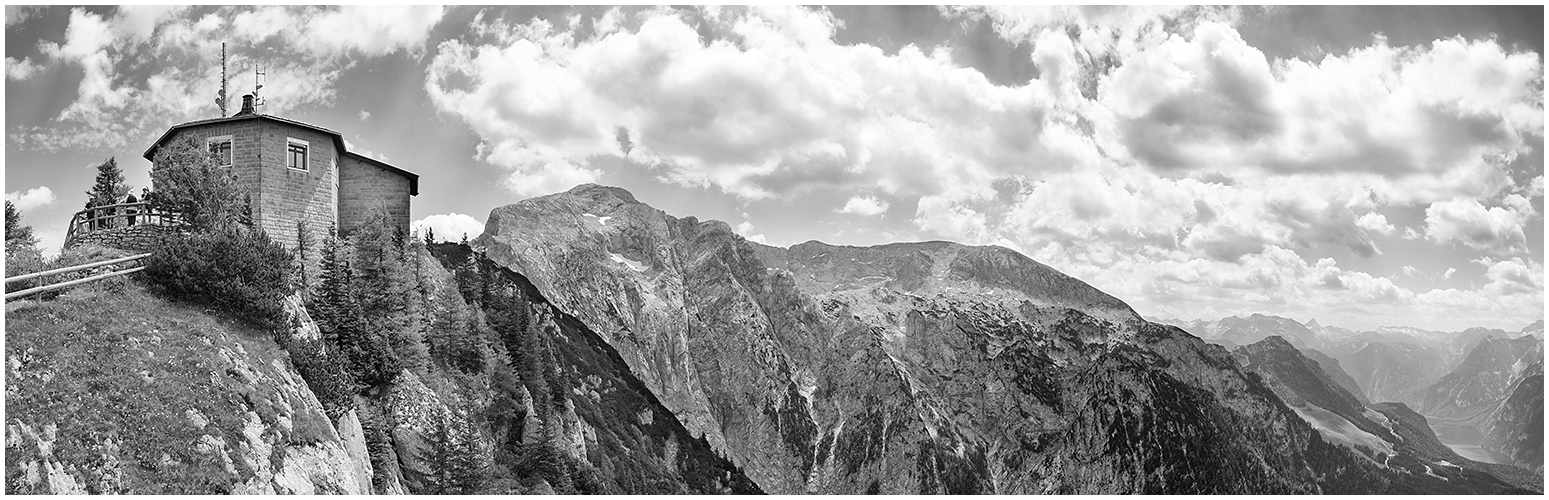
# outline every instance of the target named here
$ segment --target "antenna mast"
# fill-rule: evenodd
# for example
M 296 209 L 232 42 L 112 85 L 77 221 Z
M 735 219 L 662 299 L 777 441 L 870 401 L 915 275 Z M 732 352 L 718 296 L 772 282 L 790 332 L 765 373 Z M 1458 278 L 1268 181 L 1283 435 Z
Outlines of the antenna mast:
M 227 116 L 227 94 L 226 89 L 227 85 L 226 66 L 226 58 L 225 43 L 223 42 L 221 48 L 221 74 L 220 87 L 215 101 L 220 111 L 220 116 L 223 117 Z
M 263 82 L 266 82 L 266 71 L 260 66 L 255 66 L 255 76 L 253 96 L 255 111 L 257 107 L 263 105 L 266 101 L 259 97 L 259 91 L 264 86 Z

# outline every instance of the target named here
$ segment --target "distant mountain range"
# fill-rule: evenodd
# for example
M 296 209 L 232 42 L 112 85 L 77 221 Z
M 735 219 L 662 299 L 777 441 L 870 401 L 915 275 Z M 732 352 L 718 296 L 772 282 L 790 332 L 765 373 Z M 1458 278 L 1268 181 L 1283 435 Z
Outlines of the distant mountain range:
M 1380 437 L 1354 417 L 1348 401 L 1338 402 L 1332 391 L 1308 389 L 1317 385 L 1337 386 L 1365 404 L 1382 403 L 1370 406 L 1422 413 L 1433 420 L 1472 428 L 1487 436 L 1482 446 L 1512 458 L 1513 463 L 1542 472 L 1542 402 L 1543 320 L 1537 321 L 1514 333 L 1499 329 L 1471 328 L 1453 333 L 1406 327 L 1384 327 L 1364 332 L 1320 325 L 1314 320 L 1303 323 L 1277 316 L 1256 314 L 1217 320 L 1177 322 L 1179 326 L 1209 342 L 1231 349 L 1258 371 L 1280 375 L 1265 377 L 1295 391 L 1289 398 L 1322 398 L 1317 410 L 1303 408 L 1297 412 L 1322 429 L 1339 426 L 1318 423 L 1321 410 L 1349 421 L 1353 427 Z M 1316 377 L 1289 369 L 1302 361 L 1289 361 L 1288 349 L 1295 349 L 1312 365 L 1324 372 Z
M 1313 425 L 1324 438 L 1349 448 L 1389 469 L 1407 472 L 1417 478 L 1441 478 L 1450 486 L 1473 490 L 1488 489 L 1495 477 L 1520 487 L 1538 489 L 1542 481 L 1540 465 L 1536 473 L 1513 466 L 1477 462 L 1461 456 L 1442 443 L 1431 429 L 1426 417 L 1402 403 L 1361 404 L 1356 397 L 1334 380 L 1337 376 L 1327 373 L 1314 361 L 1281 337 L 1271 336 L 1257 342 L 1233 350 L 1245 368 L 1259 374 L 1274 391 L 1304 419 Z

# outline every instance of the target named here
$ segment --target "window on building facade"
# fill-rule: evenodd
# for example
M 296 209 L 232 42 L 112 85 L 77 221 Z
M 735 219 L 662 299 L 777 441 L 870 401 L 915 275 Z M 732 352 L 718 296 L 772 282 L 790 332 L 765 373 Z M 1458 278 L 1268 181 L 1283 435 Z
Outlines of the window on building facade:
M 215 161 L 216 165 L 224 167 L 228 167 L 233 164 L 232 141 L 231 136 L 212 137 L 207 142 L 211 156 Z
M 304 141 L 294 139 L 290 139 L 288 143 L 287 166 L 293 169 L 304 170 L 308 170 L 308 153 L 309 145 Z

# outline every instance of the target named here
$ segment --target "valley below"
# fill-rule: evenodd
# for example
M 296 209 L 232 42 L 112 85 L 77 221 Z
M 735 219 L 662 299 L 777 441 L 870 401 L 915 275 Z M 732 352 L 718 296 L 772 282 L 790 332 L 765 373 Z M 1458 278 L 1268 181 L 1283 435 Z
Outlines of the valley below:
M 1432 420 L 1430 426 L 1440 441 L 1462 457 L 1475 461 L 1496 464 L 1511 464 L 1511 457 L 1483 447 L 1484 433 L 1474 428 L 1456 424 L 1444 423 Z

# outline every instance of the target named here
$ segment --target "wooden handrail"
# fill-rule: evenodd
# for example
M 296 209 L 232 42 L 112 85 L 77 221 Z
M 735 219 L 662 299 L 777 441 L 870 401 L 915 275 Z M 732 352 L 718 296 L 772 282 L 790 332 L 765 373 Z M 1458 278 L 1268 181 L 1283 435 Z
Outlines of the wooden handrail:
M 90 276 L 85 278 L 39 287 L 30 288 L 15 292 L 7 293 L 4 296 L 5 301 L 47 291 L 74 286 L 96 281 L 141 271 L 145 269 L 145 266 L 135 268 L 99 275 Z
M 146 258 L 152 255 L 150 252 L 136 255 L 103 261 L 56 269 L 5 278 L 4 284 L 8 285 L 19 281 L 44 277 L 70 272 L 85 270 L 118 263 Z

